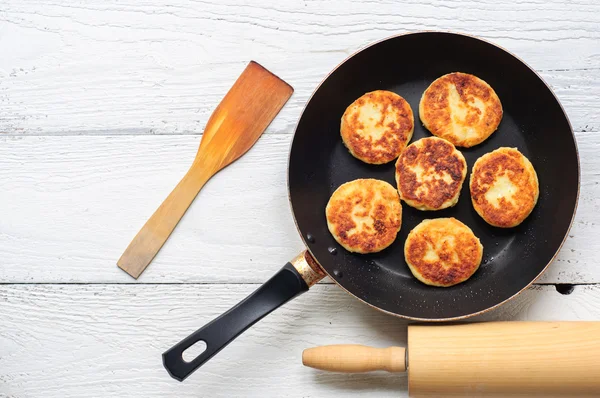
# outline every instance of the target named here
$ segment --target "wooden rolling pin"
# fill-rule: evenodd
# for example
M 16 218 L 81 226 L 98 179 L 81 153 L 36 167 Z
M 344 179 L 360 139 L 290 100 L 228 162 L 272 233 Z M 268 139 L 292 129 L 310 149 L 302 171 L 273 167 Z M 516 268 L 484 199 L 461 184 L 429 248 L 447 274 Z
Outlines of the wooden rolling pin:
M 542 396 L 547 397 L 600 397 L 600 322 L 491 322 L 442 326 L 408 326 L 408 348 L 393 347 L 382 349 L 353 345 L 336 345 L 311 348 L 303 351 L 303 365 L 324 370 L 342 372 L 367 372 L 377 370 L 396 372 L 408 371 L 408 390 L 411 397 L 487 396 L 518 397 Z

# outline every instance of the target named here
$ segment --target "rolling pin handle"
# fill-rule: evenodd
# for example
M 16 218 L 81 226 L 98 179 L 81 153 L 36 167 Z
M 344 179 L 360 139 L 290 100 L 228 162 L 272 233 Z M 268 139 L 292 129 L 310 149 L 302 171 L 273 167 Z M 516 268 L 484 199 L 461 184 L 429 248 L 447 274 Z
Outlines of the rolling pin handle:
M 391 372 L 405 372 L 407 368 L 406 363 L 406 349 L 401 347 L 376 348 L 360 345 L 331 345 L 305 349 L 302 356 L 303 365 L 317 369 L 337 372 L 352 373 L 370 372 L 380 370 Z

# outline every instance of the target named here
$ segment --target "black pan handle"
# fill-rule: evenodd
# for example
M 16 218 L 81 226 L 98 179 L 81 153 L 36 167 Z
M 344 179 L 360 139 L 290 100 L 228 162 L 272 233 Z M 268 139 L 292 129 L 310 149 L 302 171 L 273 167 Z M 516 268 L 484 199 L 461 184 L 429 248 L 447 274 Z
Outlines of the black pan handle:
M 265 316 L 291 299 L 307 291 L 309 287 L 300 274 L 290 262 L 283 267 L 276 274 L 258 289 L 241 302 L 222 315 L 198 330 L 162 354 L 164 365 L 170 375 L 177 380 L 182 381 L 216 354 L 247 329 Z M 203 341 L 206 345 L 206 349 L 198 356 L 188 363 L 182 357 L 184 351 L 199 341 Z

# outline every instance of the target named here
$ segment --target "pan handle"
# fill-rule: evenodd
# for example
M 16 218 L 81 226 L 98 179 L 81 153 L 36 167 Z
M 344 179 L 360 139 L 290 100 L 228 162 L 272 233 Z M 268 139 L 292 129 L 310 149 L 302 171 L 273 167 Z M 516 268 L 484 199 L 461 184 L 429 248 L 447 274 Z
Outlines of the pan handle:
M 175 380 L 182 381 L 216 354 L 247 329 L 274 310 L 293 298 L 305 292 L 315 283 L 324 277 L 324 273 L 306 251 L 279 270 L 276 274 L 258 289 L 241 302 L 214 320 L 198 330 L 162 354 L 164 367 Z M 183 359 L 183 352 L 199 341 L 203 341 L 206 345 L 206 349 L 194 359 L 188 362 Z M 311 261 L 315 265 L 310 265 Z

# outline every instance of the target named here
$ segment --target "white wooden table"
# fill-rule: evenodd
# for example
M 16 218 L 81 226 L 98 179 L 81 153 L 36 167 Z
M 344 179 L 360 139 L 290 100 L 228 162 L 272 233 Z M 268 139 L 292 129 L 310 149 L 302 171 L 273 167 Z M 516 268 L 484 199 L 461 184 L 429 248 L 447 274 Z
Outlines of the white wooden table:
M 539 283 L 511 302 L 481 319 L 600 320 L 600 3 L 596 0 L 465 0 L 410 0 L 399 2 L 376 0 L 360 2 L 300 1 L 280 2 L 231 0 L 215 2 L 177 0 L 132 2 L 91 0 L 82 2 L 3 0 L 0 11 L 0 397 L 214 397 L 252 396 L 263 397 L 390 396 L 406 395 L 406 377 L 386 374 L 348 375 L 321 373 L 302 367 L 300 357 L 303 348 L 331 343 L 356 343 L 380 346 L 405 344 L 406 322 L 370 309 L 326 281 L 257 324 L 182 384 L 172 380 L 162 368 L 160 353 L 240 300 L 302 249 L 289 209 L 286 187 L 287 154 L 295 124 L 312 90 L 334 66 L 363 45 L 390 35 L 412 30 L 436 29 L 466 32 L 486 38 L 517 54 L 539 72 L 553 88 L 566 109 L 576 133 L 581 157 L 582 179 L 579 209 L 567 243 Z M 295 94 L 253 149 L 205 186 L 166 245 L 137 282 L 114 264 L 131 239 L 190 166 L 208 116 L 250 59 L 258 61 L 294 86 Z M 574 291 L 567 296 L 557 292 L 556 284 L 574 284 Z

